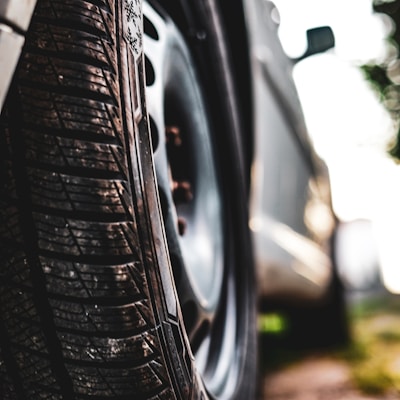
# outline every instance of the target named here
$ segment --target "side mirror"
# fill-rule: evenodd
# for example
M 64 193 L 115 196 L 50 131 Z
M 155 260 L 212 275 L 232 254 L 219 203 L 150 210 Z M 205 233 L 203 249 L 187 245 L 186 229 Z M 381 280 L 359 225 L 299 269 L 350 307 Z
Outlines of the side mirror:
M 310 56 L 324 52 L 334 47 L 335 45 L 335 40 L 333 32 L 330 26 L 323 26 L 307 30 L 307 49 L 303 55 L 292 60 L 296 63 Z

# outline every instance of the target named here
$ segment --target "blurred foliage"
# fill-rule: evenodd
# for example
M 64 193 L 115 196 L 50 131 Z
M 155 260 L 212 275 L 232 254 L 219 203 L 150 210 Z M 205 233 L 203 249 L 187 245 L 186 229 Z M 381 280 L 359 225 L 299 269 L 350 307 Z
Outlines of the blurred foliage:
M 400 305 L 400 297 L 387 295 L 376 299 L 368 299 L 352 307 L 351 312 L 353 324 L 353 341 L 347 349 L 338 355 L 350 364 L 354 384 L 364 393 L 371 394 L 391 395 L 399 399 L 400 391 L 400 317 L 399 313 Z
M 376 398 L 400 399 L 400 296 L 390 294 L 384 290 L 361 298 L 354 297 L 348 304 L 348 311 L 351 323 L 352 340 L 348 345 L 331 348 L 312 350 L 296 346 L 287 335 L 288 331 L 280 328 L 288 327 L 284 315 L 274 314 L 262 315 L 259 322 L 260 334 L 260 367 L 263 373 L 267 373 L 284 369 L 293 365 L 298 365 L 307 358 L 329 358 L 343 362 L 349 367 L 351 381 L 358 390 L 365 395 L 380 396 Z
M 379 94 L 382 101 L 385 95 L 387 88 L 393 84 L 387 75 L 386 70 L 383 66 L 379 65 L 362 65 L 361 68 L 366 78 L 373 86 Z
M 379 64 L 371 64 L 360 66 L 366 78 L 372 85 L 376 91 L 381 101 L 390 114 L 397 127 L 397 136 L 392 144 L 390 144 L 389 153 L 398 162 L 400 162 L 400 55 L 398 51 L 396 59 L 391 59 Z M 394 28 L 387 40 L 399 50 L 400 48 L 400 0 L 373 0 L 373 8 L 376 13 L 380 13 L 388 15 L 392 20 L 394 24 Z

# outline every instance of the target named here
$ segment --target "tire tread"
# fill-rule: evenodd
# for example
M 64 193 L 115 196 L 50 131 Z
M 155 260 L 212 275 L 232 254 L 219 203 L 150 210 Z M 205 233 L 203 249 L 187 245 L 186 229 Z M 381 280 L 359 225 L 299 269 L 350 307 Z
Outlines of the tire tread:
M 40 0 L 37 6 L 12 90 L 0 121 L 0 283 L 0 389 L 5 399 L 145 399 L 169 399 L 173 397 L 162 357 L 159 328 L 156 324 L 149 300 L 149 290 L 141 257 L 136 212 L 133 206 L 126 154 L 117 52 L 116 3 L 103 0 Z

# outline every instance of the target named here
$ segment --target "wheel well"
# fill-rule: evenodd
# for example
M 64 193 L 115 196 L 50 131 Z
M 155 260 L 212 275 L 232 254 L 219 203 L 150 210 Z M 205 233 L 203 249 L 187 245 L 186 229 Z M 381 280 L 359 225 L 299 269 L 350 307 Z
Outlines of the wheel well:
M 248 36 L 245 19 L 242 0 L 218 0 L 219 6 L 222 12 L 223 19 L 227 35 L 227 39 L 231 55 L 235 86 L 238 93 L 238 99 L 243 125 L 243 144 L 245 151 L 245 157 L 247 172 L 250 173 L 253 151 L 253 118 L 252 89 L 250 75 L 250 64 Z

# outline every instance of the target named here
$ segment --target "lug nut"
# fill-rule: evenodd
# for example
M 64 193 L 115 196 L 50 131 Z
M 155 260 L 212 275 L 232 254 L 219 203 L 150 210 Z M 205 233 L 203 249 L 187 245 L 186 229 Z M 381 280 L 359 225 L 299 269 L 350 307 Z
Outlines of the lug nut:
M 187 226 L 187 224 L 186 220 L 182 217 L 178 217 L 178 231 L 180 236 L 183 236 L 185 234 Z
M 176 203 L 190 202 L 193 198 L 193 194 L 191 189 L 191 185 L 189 182 L 185 181 L 174 181 L 172 190 L 173 194 L 173 198 Z
M 167 126 L 166 129 L 166 139 L 167 143 L 177 147 L 182 145 L 182 141 L 180 129 L 178 126 Z

